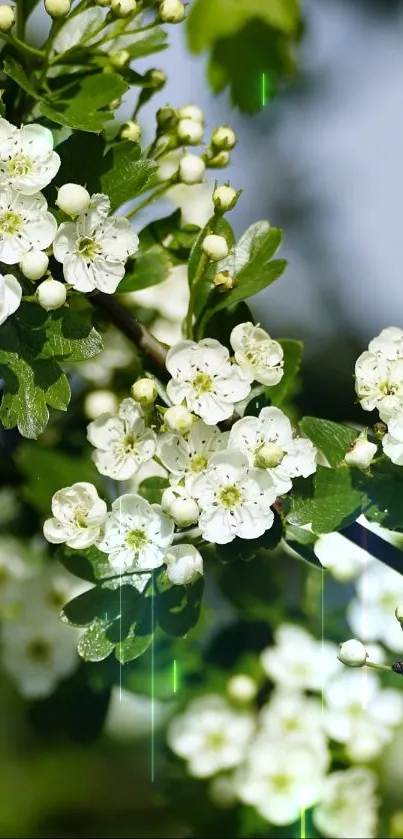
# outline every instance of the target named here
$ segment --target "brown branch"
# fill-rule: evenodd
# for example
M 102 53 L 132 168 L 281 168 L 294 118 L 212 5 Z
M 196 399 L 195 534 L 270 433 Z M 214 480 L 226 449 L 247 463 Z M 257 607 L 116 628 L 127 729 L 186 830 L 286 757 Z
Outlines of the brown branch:
M 89 298 L 92 304 L 106 316 L 146 357 L 150 364 L 151 371 L 156 373 L 160 379 L 166 379 L 168 376 L 165 365 L 167 350 L 151 333 L 146 327 L 134 318 L 126 308 L 110 295 L 101 292 Z

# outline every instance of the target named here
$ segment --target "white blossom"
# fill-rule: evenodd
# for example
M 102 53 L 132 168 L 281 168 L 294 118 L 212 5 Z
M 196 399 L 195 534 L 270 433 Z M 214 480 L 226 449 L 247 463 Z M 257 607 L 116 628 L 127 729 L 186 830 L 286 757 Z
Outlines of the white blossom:
M 89 441 L 96 449 L 93 453 L 92 458 L 99 472 L 118 480 L 126 480 L 132 477 L 141 464 L 146 462 L 154 456 L 156 449 L 156 435 L 152 430 L 146 428 L 142 409 L 133 399 L 127 398 L 122 401 L 116 414 L 104 413 L 87 426 L 87 437 Z
M 190 544 L 178 544 L 170 547 L 164 556 L 164 561 L 167 567 L 167 576 L 171 583 L 178 585 L 185 585 L 190 584 L 197 580 L 203 573 L 203 562 L 202 557 L 194 545 Z
M 276 487 L 277 494 L 281 495 L 289 491 L 292 486 L 292 479 L 300 476 L 307 477 L 316 470 L 316 450 L 311 441 L 303 438 L 293 437 L 293 432 L 291 424 L 287 416 L 279 409 L 275 407 L 266 407 L 260 412 L 259 417 L 247 416 L 237 421 L 231 429 L 228 447 L 237 449 L 245 453 L 248 458 L 250 465 L 266 469 L 271 476 Z
M 8 317 L 18 309 L 22 298 L 22 289 L 16 278 L 10 274 L 4 276 L 0 274 L 0 325 L 4 323 Z
M 138 251 L 139 240 L 130 223 L 127 219 L 119 217 L 109 217 L 110 203 L 106 195 L 92 195 L 90 209 L 77 217 L 77 222 L 66 222 L 60 226 L 55 237 L 53 248 L 55 258 L 63 264 L 64 279 L 76 290 L 86 292 L 97 289 L 106 293 L 114 293 L 117 287 L 124 276 L 126 259 Z
M 7 610 L 14 607 L 20 596 L 20 586 L 22 581 L 31 577 L 35 571 L 35 566 L 32 560 L 33 549 L 28 545 L 26 547 L 23 543 L 12 537 L 4 536 L 0 538 L 0 609 L 2 613 Z
M 174 266 L 170 270 L 167 279 L 156 285 L 134 292 L 133 291 L 124 296 L 132 303 L 139 306 L 147 308 L 155 309 L 165 318 L 174 323 L 180 323 L 184 318 L 187 311 L 189 299 L 189 287 L 187 281 L 187 266 L 182 264 Z
M 364 351 L 358 359 L 355 366 L 356 392 L 364 410 L 371 411 L 378 408 L 381 420 L 388 422 L 391 417 L 403 408 L 403 358 L 399 357 L 393 360 L 389 360 L 384 356 L 374 352 Z
M 252 677 L 244 673 L 240 673 L 231 677 L 227 683 L 227 693 L 231 699 L 237 702 L 247 703 L 251 701 L 255 698 L 258 691 L 258 684 Z
M 52 242 L 56 233 L 57 225 L 55 218 L 47 210 L 47 203 L 43 195 L 39 192 L 33 195 L 26 195 L 17 192 L 8 187 L 3 187 L 0 191 L 0 261 L 9 265 L 19 263 L 24 255 L 32 249 L 45 250 Z
M 176 486 L 165 489 L 162 495 L 161 501 L 161 505 L 164 511 L 170 515 L 179 528 L 185 528 L 197 522 L 199 517 L 199 509 L 197 503 L 189 494 L 184 486 L 176 485 Z
M 355 578 L 365 569 L 368 563 L 373 560 L 372 556 L 363 548 L 355 544 L 340 533 L 335 532 L 320 535 L 314 545 L 314 552 L 323 567 L 329 571 L 335 579 L 342 582 L 346 582 Z
M 103 537 L 98 544 L 99 549 L 108 554 L 109 561 L 113 569 L 120 571 L 132 570 L 137 571 L 154 569 L 162 565 L 167 548 L 172 543 L 174 526 L 172 520 L 165 515 L 159 505 L 155 504 L 151 505 L 139 495 L 133 494 L 125 494 L 114 501 L 112 505 L 112 511 L 107 517 Z
M 239 369 L 230 363 L 228 350 L 215 339 L 206 338 L 198 343 L 188 340 L 180 342 L 169 350 L 166 362 L 167 369 L 172 377 L 167 386 L 167 392 L 170 399 L 175 405 L 185 401 L 189 410 L 201 417 L 209 425 L 214 425 L 232 415 L 235 403 L 245 398 L 250 391 L 250 383 L 244 380 Z
M 78 482 L 69 487 L 63 488 L 55 493 L 52 500 L 52 508 L 53 518 L 47 519 L 44 524 L 44 537 L 53 544 L 65 543 L 73 549 L 82 549 L 94 544 L 99 537 L 101 529 L 104 523 L 107 509 L 104 501 L 100 499 L 95 488 L 91 483 L 83 482 Z
M 187 435 L 192 427 L 197 418 L 192 414 L 182 405 L 174 405 L 167 409 L 164 414 L 164 426 L 170 430 L 170 431 L 180 435 Z
M 254 539 L 260 536 L 273 525 L 274 517 L 271 507 L 276 497 L 276 491 L 271 477 L 262 470 L 250 469 L 246 456 L 235 450 L 228 450 L 213 455 L 204 474 L 186 480 L 186 486 L 197 501 L 200 509 L 199 526 L 204 540 L 219 544 L 225 544 L 231 541 L 237 536 L 244 539 Z
M 262 667 L 271 680 L 285 688 L 315 690 L 320 691 L 327 682 L 339 669 L 340 665 L 337 659 L 337 646 L 329 641 L 319 641 L 302 628 L 291 624 L 283 624 L 277 630 L 275 636 L 275 646 L 264 649 L 260 657 Z
M 374 772 L 366 768 L 359 767 L 331 773 L 324 781 L 320 801 L 313 811 L 313 823 L 323 836 L 333 839 L 372 839 L 376 836 L 377 808 L 378 801 L 375 795 L 377 778 Z
M 392 738 L 394 728 L 403 721 L 403 698 L 397 689 L 381 689 L 378 677 L 372 672 L 365 671 L 343 670 L 339 676 L 325 683 L 324 692 L 326 700 L 326 709 L 324 717 L 325 728 L 329 736 L 337 742 L 345 744 L 350 759 L 354 761 L 365 761 L 374 759 Z
M 385 454 L 395 464 L 399 466 L 403 466 L 403 410 L 397 413 L 389 420 L 387 433 L 382 437 L 382 447 Z
M 359 468 L 364 470 L 368 469 L 374 458 L 377 452 L 377 445 L 368 441 L 367 434 L 366 431 L 359 435 L 352 445 L 345 454 L 345 460 L 348 465 Z
M 115 414 L 118 408 L 118 400 L 115 394 L 109 390 L 100 390 L 102 389 L 89 392 L 86 396 L 84 402 L 84 412 L 87 418 L 92 420 L 97 418 L 102 414 L 106 413 Z
M 347 620 L 354 633 L 366 641 L 381 641 L 390 649 L 397 652 L 403 651 L 403 633 L 394 616 L 395 609 L 403 598 L 403 578 L 399 573 L 377 562 L 373 562 L 367 568 L 356 584 L 358 596 L 351 601 L 347 608 Z
M 170 748 L 178 755 L 188 761 L 188 770 L 191 775 L 198 777 L 209 777 L 215 773 L 238 766 L 244 757 L 246 749 L 254 730 L 254 721 L 252 715 L 243 711 L 234 710 L 220 695 L 208 695 L 191 701 L 183 714 L 174 718 L 169 726 L 167 738 Z
M 205 164 L 203 160 L 195 154 L 184 154 L 181 159 L 179 165 L 178 173 L 180 182 L 187 185 L 193 185 L 202 182 L 205 172 Z
M 270 337 L 268 333 L 259 326 L 256 326 L 249 322 L 245 322 L 237 325 L 231 332 L 230 341 L 235 354 L 235 360 L 246 376 L 250 377 L 250 380 L 269 386 L 277 385 L 281 380 L 284 372 L 284 353 L 281 345 Z
M 204 473 L 213 454 L 226 448 L 228 440 L 228 432 L 222 432 L 215 426 L 206 425 L 202 420 L 197 420 L 191 427 L 187 438 L 179 434 L 165 433 L 160 437 L 159 442 L 158 454 L 163 464 L 170 473 L 170 479 L 173 484 L 185 478 L 188 478 L 188 488 L 191 493 L 191 478 Z
M 297 736 L 303 739 L 324 738 L 323 715 L 321 701 L 316 697 L 307 697 L 299 692 L 286 689 L 280 685 L 272 694 L 268 702 L 261 709 L 259 715 L 259 725 L 261 729 L 273 738 L 277 737 L 281 739 L 290 735 Z
M 396 327 L 388 327 L 383 329 L 378 336 L 371 340 L 368 348 L 370 352 L 379 354 L 390 360 L 403 357 L 403 329 Z
M 264 734 L 259 734 L 248 753 L 246 763 L 239 770 L 235 779 L 235 784 L 238 796 L 243 803 L 254 806 L 260 815 L 273 825 L 291 824 L 300 818 L 301 808 L 309 808 L 320 799 L 323 781 L 329 759 L 327 749 L 315 739 L 303 741 L 291 736 L 282 738 L 272 738 Z
M 0 118 L 0 186 L 9 187 L 26 195 L 34 195 L 48 185 L 58 172 L 60 165 L 60 157 L 53 149 L 53 137 L 51 131 L 46 127 L 33 123 L 18 128 L 10 124 L 7 120 Z

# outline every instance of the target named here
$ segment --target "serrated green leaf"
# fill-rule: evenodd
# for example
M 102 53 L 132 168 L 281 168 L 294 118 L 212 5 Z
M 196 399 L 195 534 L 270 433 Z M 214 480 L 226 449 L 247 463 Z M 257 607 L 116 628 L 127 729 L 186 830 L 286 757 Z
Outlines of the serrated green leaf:
M 163 585 L 164 575 L 161 575 L 157 583 L 159 590 L 157 595 L 156 612 L 156 616 L 161 629 L 169 635 L 176 636 L 185 636 L 196 624 L 199 618 L 202 600 L 204 584 L 202 577 L 190 586 L 171 586 L 167 588 Z
M 28 305 L 21 308 L 21 321 L 29 332 L 32 345 L 44 356 L 67 362 L 77 362 L 89 359 L 99 354 L 103 348 L 102 339 L 98 332 L 93 328 L 89 313 L 78 312 L 70 308 L 64 308 L 47 313 L 36 305 Z
M 91 625 L 81 637 L 78 643 L 78 653 L 85 661 L 96 662 L 102 661 L 110 655 L 115 646 L 113 642 L 109 641 L 105 634 L 109 624 L 97 619 L 96 618 Z
M 4 72 L 24 90 L 24 91 L 37 100 L 41 100 L 41 97 L 35 88 L 30 79 L 27 75 L 22 65 L 13 57 L 10 56 L 4 60 Z
M 100 176 L 105 149 L 105 141 L 102 136 L 79 132 L 73 134 L 58 145 L 57 151 L 61 159 L 61 166 L 51 185 L 56 187 L 66 183 L 77 183 L 86 187 L 91 193 L 101 191 Z
M 300 0 L 250 0 L 246 3 L 238 0 L 195 0 L 190 7 L 187 22 L 188 41 L 191 51 L 200 52 L 206 49 L 217 40 L 233 35 L 241 30 L 251 20 L 257 20 L 267 23 L 272 27 L 291 34 L 298 29 L 300 10 Z
M 134 611 L 138 600 L 140 596 L 138 591 L 130 585 L 122 585 L 115 589 L 97 586 L 81 594 L 65 605 L 62 611 L 62 618 L 67 622 L 75 626 L 87 626 L 96 618 L 108 624 L 118 620 L 125 615 L 127 619 Z
M 142 58 L 160 51 L 166 49 L 168 45 L 167 40 L 167 34 L 161 27 L 154 27 L 147 31 L 140 31 L 126 32 L 122 39 L 122 45 L 117 47 L 120 49 L 126 49 L 132 59 Z
M 402 468 L 385 459 L 371 465 L 371 475 L 364 474 L 357 470 L 351 470 L 353 482 L 357 489 L 364 493 L 367 500 L 365 515 L 368 519 L 392 530 L 403 530 L 403 472 Z
M 286 398 L 292 393 L 295 382 L 300 369 L 303 351 L 303 344 L 299 341 L 288 339 L 277 339 L 283 349 L 284 355 L 284 373 L 282 378 L 278 385 L 266 389 L 266 394 L 272 405 L 279 407 L 283 404 Z
M 358 435 L 357 431 L 344 425 L 326 420 L 313 417 L 305 417 L 298 423 L 303 432 L 325 456 L 332 467 L 338 466 L 343 460 L 348 448 Z
M 158 245 L 155 245 L 146 250 L 140 249 L 138 254 L 134 260 L 129 261 L 126 267 L 126 273 L 124 278 L 119 285 L 117 292 L 122 293 L 137 291 L 152 286 L 158 285 L 166 279 L 172 266 L 172 264 L 165 249 Z
M 317 534 L 340 530 L 345 527 L 359 516 L 366 501 L 364 493 L 359 491 L 354 484 L 352 475 L 350 470 L 342 466 L 337 469 L 331 469 L 319 465 L 315 474 L 307 479 L 295 479 L 292 494 L 292 523 L 300 525 L 310 523 Z
M 71 86 L 63 90 L 59 99 L 53 99 L 50 104 L 42 102 L 40 106 L 41 113 L 49 119 L 57 123 L 74 129 L 98 133 L 102 130 L 105 122 L 113 118 L 113 113 L 103 109 L 111 102 L 121 97 L 129 87 L 119 74 L 111 73 L 97 73 L 85 77 L 78 82 L 73 82 Z
M 297 526 L 288 524 L 285 530 L 285 540 L 290 547 L 305 561 L 317 568 L 322 568 L 322 566 L 314 551 L 314 546 L 317 540 L 316 534 Z
M 147 159 L 141 156 L 141 149 L 138 144 L 128 141 L 115 144 L 109 151 L 103 161 L 101 176 L 101 189 L 110 197 L 112 210 L 133 199 L 150 186 L 157 169 L 155 161 Z

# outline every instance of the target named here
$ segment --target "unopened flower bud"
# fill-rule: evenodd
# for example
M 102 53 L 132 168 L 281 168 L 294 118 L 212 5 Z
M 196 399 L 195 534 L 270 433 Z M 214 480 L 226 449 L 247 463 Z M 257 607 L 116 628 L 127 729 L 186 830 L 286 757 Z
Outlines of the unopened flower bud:
M 186 407 L 179 405 L 168 408 L 164 415 L 164 423 L 170 430 L 181 434 L 185 434 L 189 432 L 194 422 L 194 416 L 190 413 Z
M 76 216 L 86 211 L 90 204 L 90 194 L 84 187 L 78 184 L 68 183 L 60 187 L 56 201 L 57 206 L 65 213 L 70 216 Z
M 130 61 L 130 54 L 127 49 L 122 49 L 117 52 L 113 53 L 109 56 L 109 60 L 112 67 L 118 70 L 127 67 Z
M 114 414 L 118 406 L 118 400 L 116 396 L 112 391 L 106 390 L 91 391 L 85 398 L 84 403 L 84 412 L 86 417 L 91 420 L 97 419 L 101 414 L 108 413 Z
M 351 667 L 362 667 L 365 663 L 368 657 L 368 654 L 363 644 L 359 640 L 351 639 L 339 645 L 339 653 L 337 657 L 341 663 Z
M 254 699 L 257 693 L 257 684 L 251 677 L 245 674 L 240 674 L 232 677 L 227 684 L 227 692 L 232 699 L 238 702 L 249 702 Z
M 167 131 L 177 126 L 178 121 L 178 117 L 177 113 L 175 109 L 169 105 L 162 106 L 157 112 L 156 117 L 157 123 L 160 129 Z
M 215 129 L 212 134 L 211 139 L 211 143 L 217 150 L 221 150 L 230 151 L 235 147 L 237 140 L 235 132 L 227 125 L 223 125 Z
M 205 172 L 205 164 L 201 157 L 191 154 L 185 154 L 180 160 L 178 172 L 179 179 L 183 184 L 192 185 L 202 182 Z
M 205 153 L 206 165 L 210 168 L 224 168 L 229 165 L 230 160 L 230 156 L 229 152 L 225 151 L 221 151 L 216 154 L 213 154 L 208 151 Z
M 151 406 L 157 397 L 158 393 L 154 381 L 150 378 L 143 377 L 134 383 L 131 388 L 131 394 L 134 400 L 144 406 Z
M 156 68 L 152 68 L 148 74 L 148 78 L 149 82 L 154 89 L 158 90 L 162 89 L 165 85 L 167 81 L 167 77 L 163 70 Z
M 40 306 L 47 311 L 57 309 L 64 305 L 66 301 L 67 293 L 66 285 L 53 279 L 47 279 L 40 284 L 37 289 L 37 299 Z
M 120 97 L 109 102 L 107 106 L 108 110 L 110 111 L 114 111 L 118 109 L 122 104 L 122 97 Z
M 178 109 L 178 113 L 179 119 L 187 119 L 204 124 L 204 114 L 201 108 L 193 104 L 189 104 L 182 107 Z
M 45 3 L 44 3 L 46 11 L 52 18 L 61 18 L 67 16 L 70 11 L 71 5 L 71 0 L 45 0 Z
M 178 494 L 173 487 L 167 487 L 163 492 L 161 498 L 161 506 L 164 512 L 168 513 L 172 505 L 177 498 Z
M 135 142 L 139 142 L 141 135 L 141 129 L 137 122 L 130 120 L 122 125 L 121 129 L 120 134 L 121 139 L 130 141 Z
M 219 261 L 227 257 L 229 251 L 226 239 L 222 236 L 214 234 L 208 234 L 202 242 L 202 247 L 205 254 L 213 261 Z
M 213 201 L 215 209 L 223 212 L 227 212 L 233 209 L 237 202 L 238 194 L 232 187 L 225 185 L 216 188 L 213 193 Z
M 175 585 L 189 585 L 196 581 L 203 573 L 203 560 L 201 555 L 194 545 L 181 544 L 172 546 L 168 549 L 164 557 L 164 561 L 166 564 L 166 573 L 169 581 Z
M 191 498 L 186 498 L 178 497 L 172 504 L 170 510 L 170 514 L 178 526 L 184 528 L 198 521 L 199 513 L 199 509 L 195 500 Z
M 220 292 L 224 292 L 229 291 L 234 287 L 235 283 L 234 279 L 227 270 L 217 273 L 213 278 L 213 282 Z
M 177 24 L 183 21 L 185 16 L 185 7 L 181 0 L 162 0 L 159 9 L 159 14 L 160 18 L 163 23 Z
M 198 121 L 190 119 L 180 119 L 177 128 L 177 134 L 179 139 L 183 144 L 190 145 L 198 145 L 202 142 L 204 131 L 203 124 Z
M 136 8 L 137 4 L 136 0 L 111 0 L 111 9 L 114 15 L 119 18 L 124 18 L 128 17 L 133 14 Z
M 285 454 L 282 448 L 276 443 L 268 442 L 261 446 L 255 454 L 255 466 L 259 468 L 274 468 L 280 464 Z
M 366 432 L 364 432 L 356 439 L 345 455 L 345 460 L 348 465 L 359 468 L 364 470 L 368 469 L 377 452 L 377 445 L 368 441 Z
M 0 4 L 0 32 L 7 33 L 11 30 L 15 22 L 15 13 L 14 8 L 10 6 L 5 4 Z
M 31 250 L 24 255 L 19 266 L 21 271 L 26 278 L 35 281 L 41 279 L 46 272 L 49 262 L 49 258 L 43 251 Z
M 398 605 L 395 611 L 395 615 L 398 621 L 403 625 L 403 604 L 399 604 L 401 605 Z

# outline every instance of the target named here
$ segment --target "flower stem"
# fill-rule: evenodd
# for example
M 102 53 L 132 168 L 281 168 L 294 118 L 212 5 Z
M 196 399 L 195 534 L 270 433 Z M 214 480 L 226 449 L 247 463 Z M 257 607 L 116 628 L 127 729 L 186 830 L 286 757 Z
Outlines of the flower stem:
M 24 40 L 25 29 L 24 0 L 17 0 L 17 19 L 16 23 L 17 37 L 20 41 Z
M 383 671 L 392 671 L 392 666 L 388 665 L 378 664 L 380 663 L 373 662 L 367 659 L 365 663 L 365 666 L 369 667 L 376 670 Z
M 11 45 L 15 47 L 16 50 L 25 55 L 32 58 L 34 57 L 37 59 L 43 59 L 45 54 L 43 50 L 38 49 L 22 41 L 19 38 L 3 33 L 1 35 L 2 39 Z
M 186 319 L 185 328 L 186 338 L 193 339 L 193 322 L 194 308 L 196 300 L 196 296 L 198 285 L 204 275 L 208 261 L 208 258 L 206 254 L 202 253 L 197 270 L 190 289 L 189 304 Z
M 139 204 L 126 214 L 127 219 L 132 219 L 136 214 L 162 196 L 168 189 L 172 187 L 172 183 L 168 182 L 160 186 L 150 195 Z

